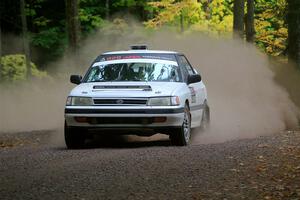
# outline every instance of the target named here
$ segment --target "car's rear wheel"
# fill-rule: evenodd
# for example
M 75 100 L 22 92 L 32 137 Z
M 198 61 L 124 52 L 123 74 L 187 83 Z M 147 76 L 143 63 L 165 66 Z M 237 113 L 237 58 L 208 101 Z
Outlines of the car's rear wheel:
M 182 126 L 180 128 L 176 129 L 173 130 L 173 133 L 170 134 L 170 137 L 172 144 L 179 146 L 184 146 L 188 144 L 190 140 L 191 136 L 191 119 L 190 110 L 187 104 L 186 103 L 184 110 L 184 118 Z
M 203 131 L 208 129 L 210 124 L 210 109 L 206 101 L 204 104 L 204 107 L 202 117 L 201 123 L 200 130 Z
M 67 126 L 66 121 L 65 123 L 64 130 L 65 142 L 68 149 L 79 149 L 84 147 L 86 137 L 85 130 L 84 130 L 80 128 L 71 127 Z

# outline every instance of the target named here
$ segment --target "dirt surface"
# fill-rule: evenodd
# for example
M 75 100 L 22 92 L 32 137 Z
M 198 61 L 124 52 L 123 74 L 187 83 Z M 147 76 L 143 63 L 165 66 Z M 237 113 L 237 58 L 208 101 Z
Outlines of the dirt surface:
M 223 143 L 192 145 L 185 147 L 177 147 L 171 146 L 169 141 L 164 139 L 155 141 L 137 141 L 120 138 L 106 138 L 105 142 L 98 141 L 90 143 L 87 149 L 77 150 L 67 150 L 63 144 L 48 142 L 55 140 L 57 133 L 49 131 L 0 135 L 0 199 L 286 199 L 296 200 L 300 198 L 300 132 L 292 131 L 251 139 L 237 140 Z

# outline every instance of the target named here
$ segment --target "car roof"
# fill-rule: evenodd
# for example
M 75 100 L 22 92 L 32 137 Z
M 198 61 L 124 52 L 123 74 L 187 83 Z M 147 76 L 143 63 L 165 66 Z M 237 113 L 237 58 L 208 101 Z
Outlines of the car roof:
M 179 54 L 178 52 L 172 51 L 155 50 L 129 50 L 125 51 L 116 51 L 106 52 L 101 55 L 106 55 L 123 54 L 135 54 L 139 53 L 144 54 L 150 53 L 148 54 L 156 54 L 154 53 L 161 54 Z

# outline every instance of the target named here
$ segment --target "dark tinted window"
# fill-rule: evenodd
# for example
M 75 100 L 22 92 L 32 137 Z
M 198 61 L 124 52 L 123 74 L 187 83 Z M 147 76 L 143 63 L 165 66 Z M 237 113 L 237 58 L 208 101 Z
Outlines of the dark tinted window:
M 179 67 L 177 66 L 160 63 L 133 63 L 127 62 L 129 63 L 119 63 L 103 65 L 95 66 L 91 68 L 86 77 L 86 82 L 95 82 L 116 81 L 150 81 L 173 82 L 179 82 L 180 80 L 179 71 Z
M 185 68 L 185 71 L 186 69 L 189 75 L 195 74 L 194 70 L 193 69 L 189 63 L 185 56 L 181 55 L 178 56 L 178 61 L 180 66 Z

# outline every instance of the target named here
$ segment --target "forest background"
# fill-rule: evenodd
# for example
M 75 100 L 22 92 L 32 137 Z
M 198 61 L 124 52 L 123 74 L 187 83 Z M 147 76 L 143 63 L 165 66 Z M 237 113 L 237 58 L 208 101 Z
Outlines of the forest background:
M 236 38 L 251 43 L 274 60 L 284 64 L 288 63 L 296 68 L 300 69 L 300 1 L 296 0 L 167 0 L 155 1 L 147 0 L 143 1 L 135 0 L 40 0 L 3 0 L 0 8 L 1 12 L 0 19 L 1 23 L 0 52 L 1 57 L 0 68 L 0 82 L 24 80 L 32 76 L 41 77 L 51 75 L 50 64 L 60 59 L 67 53 L 75 53 L 87 38 L 99 32 L 103 35 L 121 38 L 123 34 L 130 32 L 134 27 L 139 26 L 144 33 L 150 34 L 158 30 L 165 29 L 175 34 L 187 35 L 192 34 L 206 35 L 213 38 Z

